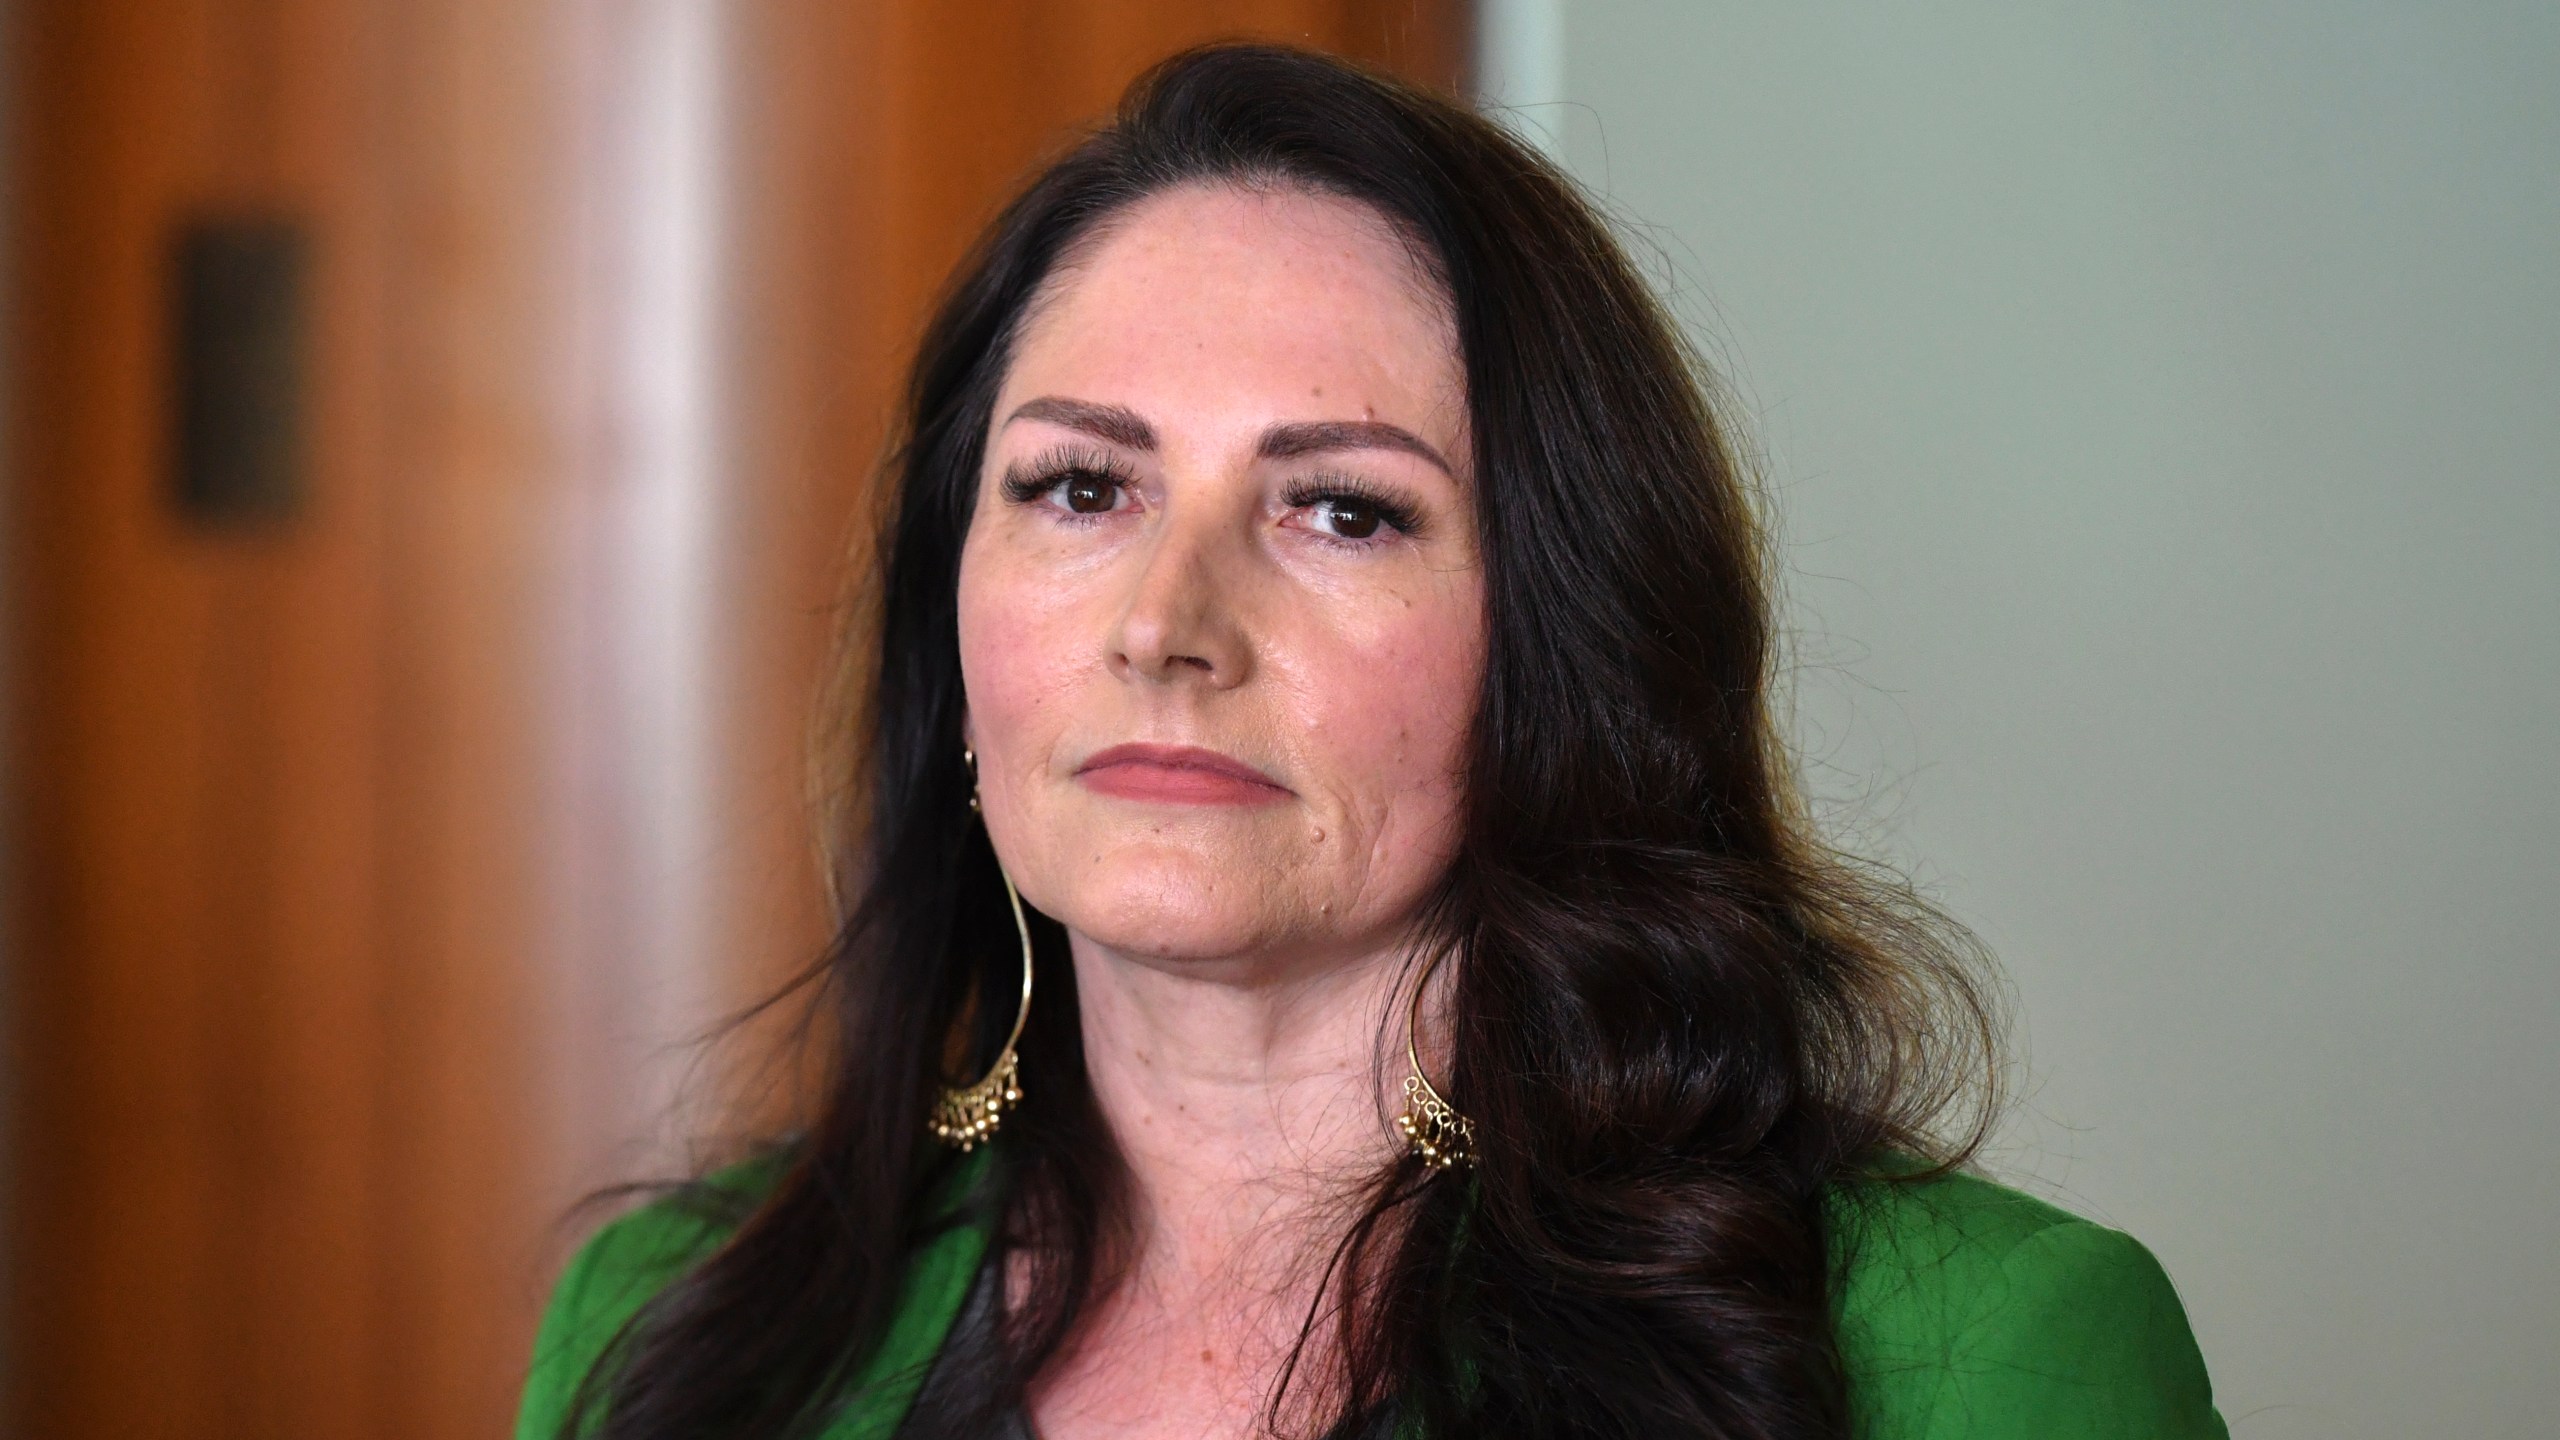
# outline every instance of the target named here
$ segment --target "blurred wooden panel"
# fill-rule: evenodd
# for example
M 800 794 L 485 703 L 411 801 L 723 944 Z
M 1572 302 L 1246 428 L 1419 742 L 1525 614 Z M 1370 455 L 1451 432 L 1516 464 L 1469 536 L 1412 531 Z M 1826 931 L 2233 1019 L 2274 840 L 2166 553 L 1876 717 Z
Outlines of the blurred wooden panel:
M 805 722 L 901 359 L 951 259 L 1025 169 L 1098 113 L 1142 65 L 1188 42 L 1246 32 L 1321 45 L 1454 85 L 1467 42 L 1459 3 L 870 0 L 26 0 L 15 8 L 8 555 L 10 1064 L 8 1434 L 52 1437 L 418 1437 L 503 1434 L 568 1201 L 585 1186 L 671 1155 L 646 1130 L 671 1093 L 667 1041 L 806 960 L 824 938 L 805 791 Z M 305 507 L 280 523 L 206 530 L 170 506 L 168 245 L 179 224 L 206 215 L 289 217 L 311 237 Z
M 320 311 L 309 343 L 333 361 L 368 350 L 379 312 L 361 278 L 365 202 L 329 181 L 347 169 L 346 132 L 326 123 L 351 79 L 296 55 L 360 44 L 342 23 L 285 35 L 279 11 L 241 18 L 198 4 L 20 7 L 13 525 L 14 867 L 18 1148 L 13 1158 L 15 1434 L 229 1434 L 352 1423 L 377 1321 L 366 1293 L 325 1279 L 371 1253 L 375 972 L 363 959 L 377 936 L 371 693 L 327 678 L 368 668 L 380 590 L 372 540 L 377 493 L 363 467 L 376 366 L 332 363 L 319 376 L 308 453 L 326 502 L 291 532 L 217 538 L 188 531 L 167 506 L 166 250 L 177 221 L 198 212 L 290 211 L 350 242 L 314 276 Z
M 540 643 L 561 536 L 555 256 L 569 220 L 535 137 L 553 133 L 543 9 L 502 0 L 64 0 L 17 6 L 11 599 L 14 1104 L 10 1433 L 52 1436 L 316 1436 L 492 1433 L 504 1420 L 525 1338 L 538 1217 L 561 1197 L 527 1157 L 556 1152 L 544 963 L 555 925 L 541 893 L 546 740 L 538 720 L 561 681 Z M 205 530 L 170 506 L 169 242 L 188 219 L 236 214 L 289 218 L 311 237 L 305 507 L 279 524 Z

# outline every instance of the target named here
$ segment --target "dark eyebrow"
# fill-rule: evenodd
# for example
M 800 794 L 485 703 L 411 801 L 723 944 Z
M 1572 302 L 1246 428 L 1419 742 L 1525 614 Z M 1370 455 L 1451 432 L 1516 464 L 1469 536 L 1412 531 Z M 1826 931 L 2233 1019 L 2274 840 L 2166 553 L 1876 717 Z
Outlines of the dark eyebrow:
M 1374 448 L 1390 449 L 1417 456 L 1454 477 L 1454 469 L 1435 447 L 1404 428 L 1381 421 L 1286 422 L 1268 427 L 1260 438 L 1259 455 L 1266 459 L 1289 459 L 1331 451 Z M 1006 423 L 1027 419 L 1057 424 L 1128 449 L 1152 453 L 1159 447 L 1156 432 L 1144 418 L 1129 408 L 1046 395 L 1025 402 L 1008 415 Z
M 1454 472 L 1448 461 L 1435 448 L 1415 434 L 1392 424 L 1375 421 L 1329 421 L 1276 424 L 1265 431 L 1260 442 L 1260 456 L 1269 459 L 1288 459 L 1329 451 L 1371 448 L 1391 449 L 1415 455 L 1454 477 Z
M 1026 419 L 1049 422 L 1082 432 L 1109 443 L 1144 452 L 1155 452 L 1159 443 L 1155 432 L 1143 417 L 1128 408 L 1057 397 L 1040 397 L 1025 402 L 1010 414 L 1005 423 Z

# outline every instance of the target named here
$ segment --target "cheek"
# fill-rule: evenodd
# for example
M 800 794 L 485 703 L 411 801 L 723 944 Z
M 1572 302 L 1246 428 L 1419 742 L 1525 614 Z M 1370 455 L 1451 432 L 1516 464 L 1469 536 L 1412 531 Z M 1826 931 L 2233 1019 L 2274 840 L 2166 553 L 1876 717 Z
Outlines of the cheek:
M 1454 810 L 1457 779 L 1481 681 L 1483 649 L 1481 607 L 1471 591 L 1379 606 L 1387 621 L 1361 633 L 1331 636 L 1319 643 L 1305 679 L 1310 705 L 1308 732 L 1330 750 L 1329 766 L 1371 805 L 1398 809 L 1401 823 L 1437 822 Z
M 1035 587 L 1021 583 L 1018 568 L 995 563 L 975 545 L 964 551 L 958 595 L 958 640 L 973 741 L 983 756 L 998 760 L 1004 770 L 1018 766 L 1047 749 L 1043 726 L 1057 709 L 1048 702 L 1065 681 L 1065 669 L 1081 651 L 1063 631 L 1073 625 L 1060 606 L 1042 604 Z

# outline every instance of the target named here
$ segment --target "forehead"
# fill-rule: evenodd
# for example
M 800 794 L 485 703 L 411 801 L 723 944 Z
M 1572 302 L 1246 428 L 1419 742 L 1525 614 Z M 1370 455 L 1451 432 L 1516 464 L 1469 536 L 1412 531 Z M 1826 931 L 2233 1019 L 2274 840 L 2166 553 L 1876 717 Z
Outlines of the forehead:
M 1456 451 L 1463 418 L 1463 375 L 1445 291 L 1386 219 L 1357 202 L 1300 191 L 1199 184 L 1166 191 L 1136 203 L 1062 263 L 1028 311 L 1003 389 L 1009 398 L 1054 393 L 1135 407 L 1177 426 L 1184 415 L 1250 410 L 1256 425 L 1276 419 L 1383 418 L 1406 424 Z

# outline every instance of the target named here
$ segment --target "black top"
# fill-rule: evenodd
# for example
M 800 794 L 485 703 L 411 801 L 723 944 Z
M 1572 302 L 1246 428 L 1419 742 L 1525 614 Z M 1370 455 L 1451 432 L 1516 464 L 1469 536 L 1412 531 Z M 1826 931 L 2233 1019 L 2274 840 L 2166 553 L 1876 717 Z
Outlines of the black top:
M 972 1363 L 984 1357 L 996 1342 L 996 1325 L 1000 1300 L 1001 1249 L 991 1246 L 979 1267 L 968 1294 L 898 1433 L 900 1440 L 921 1440 L 920 1416 L 956 1413 L 959 1407 L 952 1392 L 969 1381 L 964 1377 L 979 1367 Z M 1027 1413 L 1020 1405 L 1009 1406 L 975 1440 L 1040 1440 Z M 1323 1440 L 1390 1440 L 1394 1432 L 1387 1412 L 1368 1417 L 1347 1419 L 1326 1434 Z

